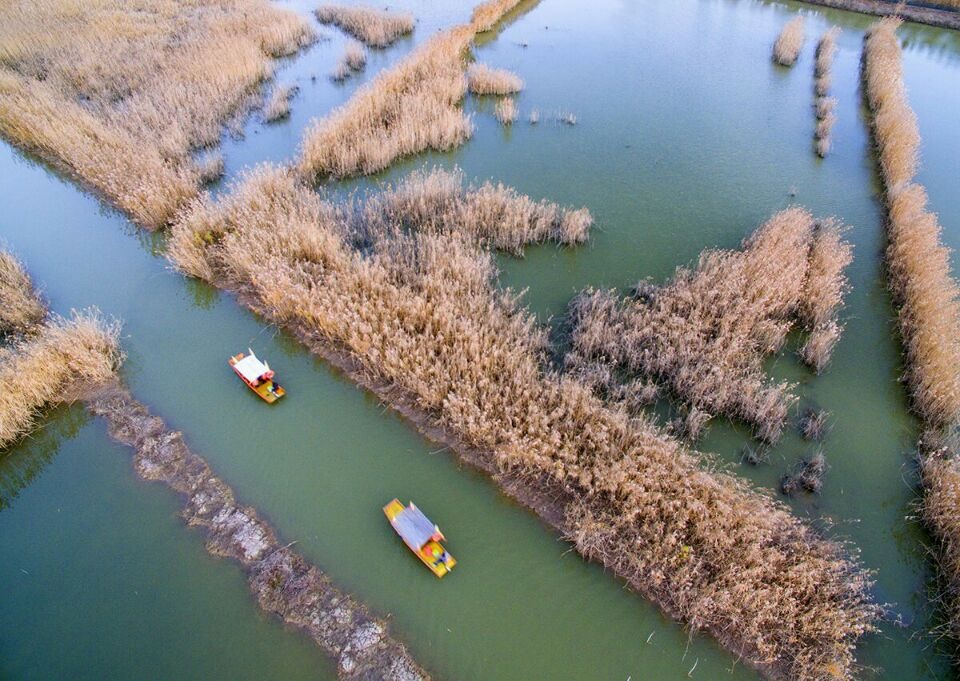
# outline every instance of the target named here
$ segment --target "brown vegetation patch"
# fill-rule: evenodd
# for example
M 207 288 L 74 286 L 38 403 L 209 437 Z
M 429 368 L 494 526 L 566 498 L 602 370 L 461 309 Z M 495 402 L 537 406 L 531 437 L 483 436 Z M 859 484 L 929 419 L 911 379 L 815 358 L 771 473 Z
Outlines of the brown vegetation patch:
M 518 116 L 518 111 L 513 97 L 506 97 L 497 102 L 495 109 L 495 116 L 500 123 L 507 126 L 511 125 Z
M 0 335 L 26 333 L 40 323 L 46 315 L 46 308 L 34 290 L 31 280 L 20 262 L 8 252 L 0 251 Z
M 398 13 L 362 6 L 322 5 L 314 11 L 319 22 L 326 24 L 333 24 L 371 47 L 383 48 L 390 45 L 403 35 L 409 34 L 414 30 L 415 20 L 411 13 Z
M 474 63 L 469 68 L 467 72 L 468 86 L 471 93 L 478 95 L 506 95 L 516 93 L 523 89 L 524 82 L 517 75 L 506 69 L 496 69 L 480 63 Z
M 62 0 L 13 0 L 0 4 L 0 134 L 16 144 L 37 153 L 75 175 L 148 228 L 163 226 L 184 202 L 195 195 L 201 178 L 190 152 L 217 142 L 223 122 L 251 103 L 259 82 L 271 76 L 273 57 L 290 54 L 314 39 L 313 31 L 299 17 L 264 0 L 146 0 L 133 6 L 121 0 L 95 0 L 79 3 Z
M 906 355 L 906 378 L 914 411 L 922 418 L 928 428 L 920 447 L 922 481 L 925 489 L 923 518 L 939 542 L 942 598 L 949 619 L 944 631 L 956 641 L 960 641 L 960 500 L 957 487 L 960 476 L 953 447 L 941 443 L 943 434 L 955 429 L 960 415 L 960 288 L 951 273 L 949 250 L 940 242 L 940 226 L 936 215 L 928 211 L 925 190 L 913 182 L 918 166 L 920 137 L 914 113 L 910 108 L 903 79 L 901 50 L 896 34 L 901 20 L 889 18 L 875 23 L 868 32 L 864 46 L 863 73 L 868 102 L 873 114 L 873 130 L 886 192 L 888 245 L 887 262 L 889 285 L 898 306 L 898 321 Z
M 805 20 L 803 16 L 798 15 L 785 24 L 773 46 L 773 57 L 780 65 L 791 66 L 796 62 L 805 39 Z
M 818 224 L 804 209 L 792 208 L 777 214 L 745 240 L 740 251 L 708 250 L 702 253 L 694 269 L 679 268 L 671 282 L 660 287 L 642 281 L 632 299 L 621 299 L 615 292 L 588 290 L 573 300 L 570 309 L 572 351 L 566 357 L 567 369 L 580 376 L 595 366 L 605 367 L 608 381 L 593 382 L 598 394 L 619 401 L 628 398 L 635 381 L 655 381 L 687 407 L 686 424 L 676 430 L 692 436 L 701 431 L 710 415 L 725 415 L 754 425 L 758 438 L 770 442 L 779 441 L 789 409 L 796 400 L 788 384 L 768 381 L 761 367 L 765 356 L 779 351 L 791 329 L 799 325 L 810 335 L 800 357 L 818 371 L 826 364 L 841 329 L 835 320 L 847 286 L 844 270 L 851 260 L 851 247 L 841 239 L 841 226 L 829 219 Z
M 119 324 L 107 321 L 94 312 L 76 313 L 69 319 L 55 317 L 35 328 L 31 336 L 19 339 L 11 346 L 0 350 L 0 382 L 5 388 L 0 394 L 0 448 L 7 446 L 29 432 L 34 427 L 38 413 L 43 407 L 76 399 L 82 391 L 111 379 L 123 356 L 118 344 Z
M 290 100 L 296 90 L 294 86 L 278 84 L 273 88 L 269 97 L 265 103 L 263 111 L 263 117 L 265 121 L 270 122 L 276 121 L 289 116 L 290 110 Z
M 474 31 L 479 32 L 490 31 L 504 15 L 515 7 L 520 4 L 520 0 L 488 0 L 474 8 L 471 17 L 471 21 Z
M 546 369 L 546 333 L 510 291 L 497 291 L 492 256 L 453 231 L 405 230 L 365 234 L 361 245 L 340 212 L 283 169 L 262 168 L 242 181 L 222 203 L 198 202 L 175 229 L 170 254 L 180 267 L 238 295 L 273 322 L 292 328 L 314 348 L 334 348 L 348 358 L 364 382 L 378 381 L 394 403 L 423 415 L 422 423 L 452 435 L 460 452 L 470 452 L 488 470 L 502 470 L 501 480 L 530 480 L 527 489 L 560 490 L 551 505 L 535 504 L 553 522 L 565 528 L 583 554 L 602 562 L 691 628 L 710 630 L 753 664 L 791 678 L 816 679 L 833 669 L 838 677 L 850 676 L 855 640 L 871 628 L 878 611 L 869 601 L 867 575 L 834 544 L 818 537 L 776 502 L 725 473 L 704 471 L 699 457 L 646 422 L 604 405 L 577 381 Z
M 461 145 L 473 132 L 472 122 L 458 106 L 466 91 L 465 69 L 465 51 L 473 36 L 470 27 L 456 27 L 433 37 L 396 65 L 365 85 L 345 104 L 311 125 L 305 133 L 298 169 L 311 182 L 323 176 L 343 177 L 374 173 L 387 167 L 398 158 L 430 149 L 442 151 Z
M 415 661 L 402 644 L 390 636 L 385 622 L 373 616 L 366 607 L 335 587 L 329 578 L 286 545 L 280 544 L 274 531 L 253 508 L 240 505 L 229 487 L 213 474 L 206 461 L 190 450 L 179 432 L 171 431 L 159 417 L 154 416 L 125 389 L 114 385 L 101 391 L 88 405 L 91 412 L 106 419 L 112 437 L 135 449 L 134 463 L 138 474 L 144 479 L 164 482 L 186 500 L 182 515 L 189 525 L 202 527 L 207 537 L 207 549 L 211 554 L 228 557 L 240 563 L 247 574 L 249 585 L 261 608 L 305 633 L 337 663 L 339 678 L 344 680 L 427 681 L 430 677 Z
M 818 43 L 815 62 L 815 83 L 817 124 L 815 130 L 816 147 L 818 155 L 822 157 L 826 156 L 832 146 L 831 135 L 832 129 L 836 119 L 835 113 L 837 100 L 828 96 L 832 80 L 831 71 L 837 48 L 836 40 L 841 31 L 838 27 L 834 26 L 825 32 Z

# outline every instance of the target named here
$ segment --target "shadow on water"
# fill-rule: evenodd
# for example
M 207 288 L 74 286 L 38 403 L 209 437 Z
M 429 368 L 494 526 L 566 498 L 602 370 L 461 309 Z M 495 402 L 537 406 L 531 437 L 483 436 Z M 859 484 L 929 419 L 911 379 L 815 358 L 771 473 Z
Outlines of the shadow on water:
M 63 441 L 75 438 L 77 434 L 90 420 L 90 416 L 81 404 L 74 404 L 57 407 L 49 411 L 43 416 L 39 425 L 35 430 L 10 447 L 0 451 L 0 511 L 10 508 L 19 494 L 37 478 L 56 457 Z

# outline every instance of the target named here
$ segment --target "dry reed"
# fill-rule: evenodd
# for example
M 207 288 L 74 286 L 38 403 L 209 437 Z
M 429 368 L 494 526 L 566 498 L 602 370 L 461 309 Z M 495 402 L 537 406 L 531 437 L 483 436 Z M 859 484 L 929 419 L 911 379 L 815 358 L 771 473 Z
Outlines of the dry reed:
M 488 0 L 474 8 L 471 17 L 471 23 L 475 32 L 482 32 L 491 30 L 504 15 L 520 3 L 520 0 Z
M 495 109 L 495 116 L 500 123 L 507 126 L 511 125 L 518 116 L 518 111 L 513 97 L 506 97 L 497 102 Z
M 190 154 L 194 149 L 217 143 L 223 122 L 251 104 L 259 82 L 271 76 L 272 57 L 292 53 L 315 37 L 310 27 L 293 12 L 276 8 L 264 0 L 145 0 L 133 6 L 120 0 L 93 0 L 81 3 L 64 0 L 14 0 L 0 4 L 0 134 L 16 144 L 37 153 L 81 179 L 149 229 L 164 225 L 181 205 L 196 194 L 201 178 Z
M 315 10 L 316 17 L 322 23 L 335 25 L 364 43 L 370 47 L 383 48 L 389 46 L 400 37 L 414 31 L 415 19 L 411 13 L 396 13 L 363 6 L 323 5 Z
M 816 108 L 817 122 L 815 130 L 816 150 L 818 155 L 822 158 L 830 151 L 832 145 L 831 132 L 836 120 L 835 112 L 837 99 L 827 96 L 832 82 L 831 71 L 837 48 L 835 42 L 841 31 L 838 27 L 833 26 L 824 33 L 817 45 L 814 73 L 815 77 Z
M 210 184 L 223 176 L 225 169 L 225 162 L 222 153 L 218 152 L 209 152 L 196 159 L 196 165 L 200 180 L 202 184 Z
M 28 275 L 20 262 L 8 252 L 0 251 L 0 335 L 27 333 L 43 320 L 46 315 L 46 308 L 35 291 Z
M 7 446 L 27 433 L 34 427 L 39 410 L 46 406 L 76 397 L 79 390 L 102 383 L 111 378 L 122 359 L 122 354 L 119 348 L 119 324 L 105 320 L 95 312 L 76 313 L 69 319 L 55 317 L 36 328 L 34 335 L 19 340 L 0 354 L 0 381 L 5 386 L 0 396 L 0 448 Z
M 358 245 L 349 221 L 288 170 L 266 166 L 246 175 L 219 204 L 208 198 L 196 202 L 173 231 L 169 254 L 179 268 L 233 291 L 272 320 L 348 353 L 362 374 L 390 384 L 435 423 L 491 464 L 538 485 L 562 485 L 567 529 L 580 552 L 607 565 L 692 628 L 711 630 L 755 665 L 773 666 L 792 679 L 822 678 L 831 669 L 837 678 L 850 677 L 855 639 L 871 630 L 878 611 L 869 601 L 867 575 L 833 543 L 820 538 L 767 495 L 758 493 L 728 474 L 703 470 L 699 457 L 646 422 L 604 405 L 578 382 L 545 368 L 546 333 L 511 292 L 496 290 L 493 258 L 454 230 L 398 230 L 366 234 Z
M 288 117 L 290 112 L 290 100 L 295 92 L 295 87 L 287 85 L 282 85 L 278 84 L 273 88 L 269 97 L 266 101 L 263 110 L 263 119 L 267 122 L 273 122 Z
M 909 104 L 903 78 L 901 49 L 896 34 L 901 20 L 889 17 L 874 24 L 867 33 L 864 49 L 863 72 L 867 99 L 874 118 L 872 128 L 886 192 L 888 245 L 887 254 L 888 283 L 898 307 L 898 322 L 906 356 L 905 378 L 909 387 L 912 407 L 929 429 L 920 442 L 920 469 L 925 492 L 922 510 L 924 520 L 939 543 L 939 561 L 942 589 L 941 600 L 947 614 L 946 634 L 960 642 L 960 470 L 955 448 L 941 442 L 943 434 L 955 429 L 960 418 L 960 288 L 951 273 L 950 252 L 940 241 L 941 229 L 936 215 L 927 210 L 927 198 L 923 187 L 913 182 L 919 163 L 920 138 L 915 116 Z
M 792 66 L 797 60 L 805 38 L 804 32 L 805 20 L 802 15 L 798 15 L 785 24 L 773 46 L 773 59 L 783 66 Z
M 467 71 L 468 86 L 471 93 L 478 95 L 506 95 L 516 93 L 523 89 L 524 83 L 517 75 L 505 69 L 496 69 L 480 63 L 473 63 Z
M 672 281 L 659 288 L 643 281 L 632 300 L 622 300 L 613 292 L 587 290 L 570 304 L 571 350 L 566 359 L 567 369 L 582 374 L 582 367 L 599 362 L 608 366 L 613 383 L 598 385 L 601 396 L 622 400 L 623 382 L 636 378 L 661 384 L 693 414 L 725 415 L 753 425 L 759 438 L 770 443 L 779 440 L 789 410 L 795 399 L 788 384 L 767 381 L 762 366 L 764 356 L 779 351 L 792 327 L 801 326 L 811 337 L 800 356 L 816 369 L 822 368 L 840 331 L 836 319 L 847 284 L 843 271 L 851 260 L 851 247 L 841 239 L 841 226 L 829 219 L 818 225 L 807 211 L 795 207 L 777 214 L 744 241 L 741 251 L 704 251 L 694 269 L 679 268 Z M 699 428 L 681 428 L 680 432 L 695 433 L 702 429 L 704 418 L 698 415 Z
M 504 185 L 486 182 L 479 186 L 465 183 L 462 170 L 450 171 L 435 167 L 432 171 L 417 171 L 410 174 L 395 188 L 387 188 L 355 213 L 361 216 L 363 224 L 354 230 L 369 233 L 386 233 L 395 228 L 442 233 L 454 232 L 483 244 L 522 256 L 524 245 L 550 240 L 563 244 L 573 245 L 587 241 L 593 220 L 587 208 L 572 210 L 547 201 L 536 202 Z
M 822 491 L 823 480 L 827 467 L 825 456 L 822 451 L 818 450 L 811 457 L 803 459 L 797 464 L 792 472 L 782 477 L 780 484 L 781 492 L 786 495 L 791 496 L 802 490 L 812 494 L 818 494 Z
M 865 44 L 864 75 L 868 99 L 873 113 L 873 127 L 888 204 L 888 241 L 887 256 L 890 284 L 899 305 L 900 328 L 907 355 L 907 378 L 915 411 L 932 427 L 947 427 L 957 422 L 960 417 L 960 291 L 951 275 L 949 250 L 940 243 L 940 227 L 936 215 L 926 210 L 927 198 L 922 187 L 912 183 L 918 166 L 919 136 L 915 117 L 909 105 L 903 80 L 900 48 L 896 36 L 899 20 L 885 19 L 875 23 L 868 33 Z
M 463 143 L 472 134 L 473 124 L 458 106 L 466 91 L 464 53 L 474 34 L 468 27 L 456 27 L 433 37 L 396 65 L 361 88 L 348 102 L 308 128 L 301 147 L 299 170 L 311 182 L 322 176 L 345 177 L 376 172 L 387 167 L 397 158 L 431 149 L 444 151 Z

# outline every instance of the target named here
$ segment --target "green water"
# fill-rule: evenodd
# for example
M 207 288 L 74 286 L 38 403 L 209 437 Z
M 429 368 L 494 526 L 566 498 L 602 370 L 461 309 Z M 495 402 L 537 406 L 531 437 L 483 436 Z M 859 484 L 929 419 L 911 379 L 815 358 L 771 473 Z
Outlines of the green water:
M 709 246 L 732 247 L 771 213 L 794 202 L 846 221 L 855 250 L 843 339 L 826 374 L 815 378 L 788 354 L 772 363 L 772 373 L 798 382 L 802 400 L 833 412 L 833 430 L 823 445 L 830 465 L 822 497 L 793 502 L 794 511 L 855 545 L 877 574 L 876 598 L 892 605 L 904 623 L 863 640 L 858 659 L 892 679 L 946 679 L 950 665 L 926 632 L 933 625 L 925 594 L 931 576 L 922 529 L 909 518 L 915 496 L 911 451 L 918 427 L 906 411 L 891 305 L 882 280 L 882 212 L 859 88 L 859 47 L 869 17 L 747 0 L 682 0 L 675 3 L 543 0 L 524 3 L 498 35 L 476 47 L 476 59 L 517 71 L 528 84 L 518 100 L 522 118 L 508 131 L 492 119 L 492 102 L 467 100 L 477 125 L 474 140 L 452 154 L 429 154 L 396 166 L 378 179 L 395 179 L 425 163 L 459 164 L 470 177 L 499 179 L 531 195 L 590 207 L 598 224 L 590 244 L 580 249 L 533 248 L 524 259 L 502 258 L 502 284 L 528 290 L 527 301 L 546 323 L 583 285 L 626 287 L 642 277 L 662 278 Z M 246 503 L 254 504 L 281 534 L 345 588 L 391 619 L 392 629 L 431 672 L 448 679 L 656 679 L 695 678 L 756 678 L 710 640 L 688 635 L 597 567 L 585 564 L 535 518 L 502 497 L 488 480 L 465 468 L 345 379 L 225 296 L 171 272 L 159 255 L 163 241 L 140 233 L 126 219 L 5 145 L 0 152 L 0 235 L 24 260 L 57 311 L 93 305 L 124 320 L 125 378 L 136 395 L 185 436 Z M 0 555 L 18 557 L 0 566 L 0 678 L 329 678 L 332 669 L 305 640 L 258 614 L 235 566 L 206 556 L 199 534 L 180 526 L 172 493 L 136 479 L 126 452 L 74 409 L 55 411 L 41 435 L 0 458 Z M 960 151 L 960 40 L 951 32 L 907 25 L 905 73 L 925 141 L 923 180 L 951 245 L 960 247 L 960 207 L 956 202 Z M 293 156 L 306 121 L 345 101 L 363 78 L 338 86 L 324 78 L 342 51 L 343 37 L 327 28 L 332 38 L 282 66 L 278 79 L 300 85 L 290 121 L 267 125 L 251 119 L 244 138 L 224 140 L 228 171 Z M 379 510 L 393 496 L 415 499 L 443 528 L 461 565 L 440 583 L 401 547 Z M 812 152 L 811 70 L 814 39 L 831 21 L 845 27 L 834 71 L 834 94 L 839 100 L 834 152 L 821 162 Z M 791 434 L 772 453 L 770 464 L 754 468 L 738 463 L 748 433 L 721 421 L 700 445 L 728 460 L 735 471 L 768 488 L 810 447 Z M 269 409 L 241 387 L 224 363 L 227 356 L 249 346 L 268 358 L 291 395 Z M 405 2 L 421 20 L 413 37 L 373 56 L 364 79 L 393 62 L 434 31 L 469 15 L 469 3 Z M 808 41 L 798 65 L 787 71 L 769 63 L 770 46 L 783 22 L 799 9 L 808 15 Z M 550 120 L 561 109 L 578 115 L 573 128 Z M 542 112 L 539 126 L 525 123 L 532 107 Z M 369 187 L 365 180 L 343 184 L 344 189 Z

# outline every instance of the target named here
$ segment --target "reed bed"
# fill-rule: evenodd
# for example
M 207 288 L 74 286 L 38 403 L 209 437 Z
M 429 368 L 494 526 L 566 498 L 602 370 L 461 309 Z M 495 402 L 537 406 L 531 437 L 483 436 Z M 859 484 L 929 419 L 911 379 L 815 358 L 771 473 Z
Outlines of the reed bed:
M 470 27 L 456 27 L 433 37 L 396 65 L 362 87 L 348 102 L 308 128 L 301 147 L 298 171 L 311 182 L 326 176 L 340 178 L 377 172 L 387 167 L 398 158 L 430 149 L 445 151 L 460 145 L 473 134 L 472 122 L 457 105 L 466 93 L 464 52 L 474 35 Z
M 5 251 L 0 251 L 0 335 L 28 333 L 46 317 L 46 308 L 34 290 L 32 283 L 22 264 L 12 255 Z
M 818 43 L 816 54 L 814 74 L 815 78 L 816 108 L 817 122 L 815 130 L 816 149 L 818 154 L 821 158 L 826 156 L 832 146 L 831 133 L 836 120 L 836 99 L 828 96 L 832 80 L 831 71 L 837 48 L 836 41 L 842 30 L 838 27 L 833 26 L 824 33 Z
M 520 0 L 488 0 L 474 8 L 471 17 L 471 24 L 476 32 L 483 32 L 491 30 L 502 17 L 520 3 Z
M 506 69 L 496 69 L 480 63 L 474 63 L 469 68 L 467 72 L 468 87 L 471 93 L 478 95 L 507 95 L 517 93 L 523 89 L 524 83 L 517 75 Z
M 436 168 L 430 171 L 416 171 L 410 174 L 395 188 L 388 187 L 355 211 L 362 222 L 353 231 L 382 235 L 396 229 L 413 230 L 434 233 L 457 233 L 481 244 L 521 255 L 525 245 L 549 240 L 569 246 L 587 241 L 593 220 L 588 208 L 571 209 L 543 200 L 537 202 L 500 183 L 486 182 L 478 186 L 466 183 L 462 170 Z
M 26 434 L 35 426 L 37 415 L 43 407 L 77 398 L 80 390 L 102 383 L 112 378 L 122 359 L 122 354 L 119 348 L 119 324 L 107 321 L 95 312 L 76 313 L 69 319 L 54 317 L 36 328 L 33 335 L 21 339 L 0 353 L 0 381 L 5 387 L 0 396 L 0 448 L 6 447 Z
M 272 74 L 272 58 L 291 53 L 315 38 L 311 28 L 293 12 L 277 8 L 265 0 L 145 0 L 134 7 L 121 0 L 94 0 L 82 3 L 65 0 L 13 0 L 0 4 L 0 136 L 53 162 L 92 187 L 148 229 L 166 224 L 179 207 L 196 194 L 201 178 L 191 156 L 195 149 L 217 143 L 223 123 L 254 103 L 258 84 Z
M 502 125 L 509 126 L 515 121 L 518 116 L 518 110 L 516 106 L 515 101 L 512 97 L 506 97 L 497 102 L 495 109 L 495 116 Z
M 687 423 L 676 430 L 691 435 L 699 433 L 711 415 L 724 415 L 753 425 L 757 438 L 772 443 L 780 439 L 789 410 L 796 400 L 789 384 L 769 381 L 762 370 L 764 357 L 780 350 L 790 330 L 800 326 L 809 336 L 800 356 L 818 371 L 824 367 L 841 330 L 836 318 L 848 283 L 843 272 L 851 260 L 851 247 L 841 238 L 841 226 L 831 219 L 817 223 L 808 212 L 798 207 L 779 212 L 743 242 L 741 251 L 706 250 L 693 269 L 679 268 L 671 281 L 659 287 L 642 281 L 632 298 L 622 299 L 614 292 L 588 289 L 570 303 L 571 349 L 565 361 L 567 370 L 584 379 L 601 396 L 642 406 L 633 391 L 653 381 L 684 406 Z
M 392 44 L 402 36 L 413 32 L 415 25 L 414 15 L 407 13 L 397 13 L 364 6 L 322 5 L 315 10 L 315 15 L 321 23 L 334 25 L 371 47 L 384 48 Z
M 336 82 L 344 81 L 356 72 L 362 70 L 366 64 L 367 55 L 362 45 L 358 42 L 352 41 L 346 47 L 343 55 L 334 68 L 331 74 L 331 78 Z
M 850 678 L 856 638 L 871 630 L 879 610 L 868 601 L 869 577 L 837 544 L 820 538 L 773 499 L 725 473 L 705 470 L 699 457 L 643 420 L 607 406 L 576 381 L 546 368 L 547 336 L 512 292 L 496 289 L 493 257 L 454 230 L 394 230 L 370 234 L 358 245 L 350 222 L 288 169 L 262 166 L 245 177 L 218 204 L 209 198 L 196 201 L 173 231 L 169 254 L 179 268 L 231 291 L 273 321 L 350 356 L 359 373 L 390 385 L 393 400 L 404 394 L 428 420 L 501 471 L 547 490 L 560 484 L 562 524 L 581 553 L 602 562 L 694 629 L 707 629 L 755 665 L 775 668 L 789 679 Z
M 956 424 L 960 416 L 960 290 L 951 275 L 949 251 L 940 241 L 940 227 L 936 215 L 928 211 L 925 190 L 913 182 L 918 167 L 920 139 L 915 117 L 909 105 L 902 75 L 901 50 L 895 33 L 901 22 L 895 19 L 885 19 L 875 23 L 868 33 L 865 44 L 864 75 L 868 99 L 873 115 L 873 129 L 886 191 L 888 211 L 888 241 L 887 256 L 890 284 L 899 305 L 900 328 L 907 355 L 907 378 L 914 407 L 926 423 L 936 429 Z
M 791 66 L 796 62 L 805 39 L 805 20 L 803 16 L 798 15 L 785 24 L 773 46 L 773 57 L 776 62 L 784 66 Z
M 960 497 L 958 483 L 960 472 L 955 446 L 943 436 L 956 428 L 960 415 L 960 291 L 951 271 L 949 250 L 940 242 L 941 229 L 936 215 L 928 210 L 925 189 L 913 181 L 919 165 L 920 138 L 915 116 L 909 105 L 902 70 L 902 53 L 896 34 L 901 20 L 889 17 L 874 24 L 867 33 L 864 49 L 863 74 L 867 98 L 873 117 L 872 128 L 886 192 L 888 245 L 887 254 L 888 283 L 898 307 L 898 322 L 906 356 L 906 378 L 913 408 L 928 428 L 919 446 L 921 477 L 925 492 L 921 514 L 938 542 L 942 590 L 941 598 L 947 617 L 945 633 L 960 642 Z

